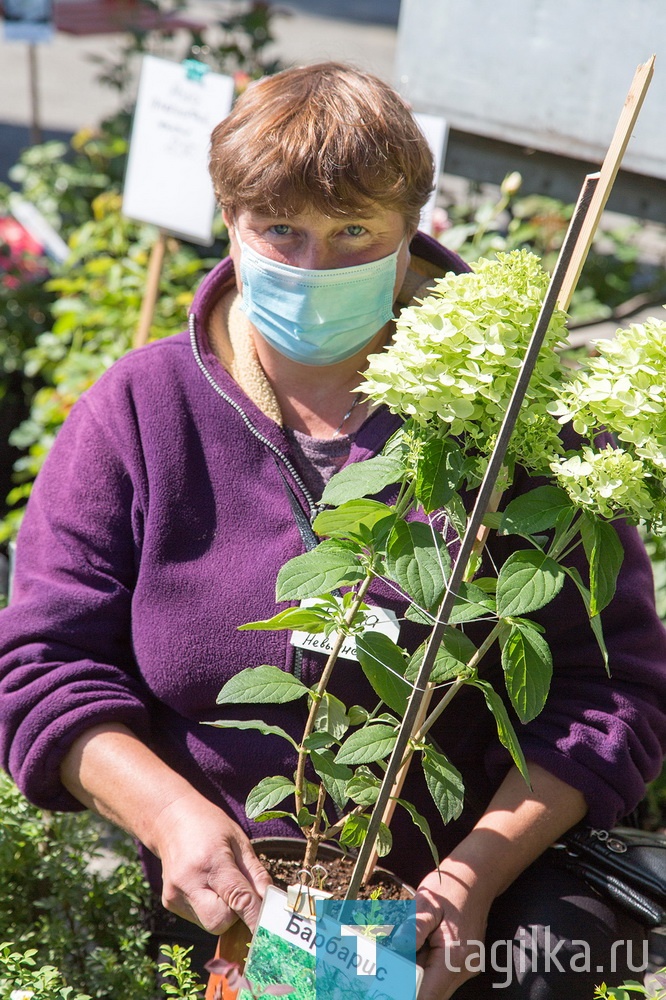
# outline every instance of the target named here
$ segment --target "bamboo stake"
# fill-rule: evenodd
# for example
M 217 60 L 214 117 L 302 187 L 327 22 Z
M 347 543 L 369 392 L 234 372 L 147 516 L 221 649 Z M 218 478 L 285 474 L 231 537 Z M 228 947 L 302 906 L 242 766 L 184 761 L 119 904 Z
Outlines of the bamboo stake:
M 519 409 L 530 379 L 554 307 L 566 310 L 573 294 L 639 112 L 653 74 L 655 55 L 638 67 L 600 172 L 586 176 L 567 235 L 561 249 L 537 323 L 472 513 L 426 653 L 407 706 L 405 714 L 356 863 L 346 898 L 356 899 L 361 885 L 376 865 L 376 842 L 380 822 L 393 812 L 396 797 L 406 776 L 409 758 L 406 754 L 409 744 L 424 722 L 423 701 L 429 702 L 432 692 L 428 680 L 461 582 L 474 547 L 483 544 L 482 521 L 488 507 Z
M 580 240 L 575 250 L 557 302 L 558 308 L 567 311 L 593 240 L 598 225 L 612 188 L 654 72 L 655 55 L 637 67 L 610 145 L 599 174 L 599 182 L 593 197 L 589 212 L 584 222 Z
M 575 246 L 578 240 L 597 180 L 596 176 L 586 178 L 528 347 L 492 453 L 462 540 L 443 600 L 425 652 L 379 792 L 347 891 L 347 899 L 356 899 L 370 858 L 374 849 L 381 820 L 388 805 L 416 727 L 431 672 L 455 602 L 493 494 L 497 478 L 502 467 L 511 435 L 556 303 L 557 298 Z
M 142 303 L 138 326 L 133 339 L 133 348 L 138 348 L 143 346 L 148 342 L 149 334 L 157 298 L 166 245 L 166 234 L 161 229 L 151 251 L 148 267 L 145 291 Z

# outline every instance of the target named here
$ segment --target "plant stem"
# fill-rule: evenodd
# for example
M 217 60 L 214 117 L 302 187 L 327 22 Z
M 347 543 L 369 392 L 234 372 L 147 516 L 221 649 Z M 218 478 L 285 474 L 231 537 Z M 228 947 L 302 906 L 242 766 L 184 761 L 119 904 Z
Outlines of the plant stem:
M 420 741 L 430 729 L 464 684 L 468 682 L 469 676 L 465 675 L 456 679 L 426 719 L 414 737 L 415 742 Z M 466 666 L 471 670 L 475 670 L 485 654 L 492 646 L 496 640 L 504 622 L 499 621 L 492 629 L 484 641 L 471 658 Z M 409 758 L 411 753 L 404 758 L 406 762 Z
M 320 832 L 321 822 L 326 795 L 326 790 L 322 781 L 319 786 L 317 801 L 315 808 L 315 820 L 311 827 L 308 828 L 306 850 L 303 865 L 306 869 L 311 867 L 315 862 L 319 844 L 322 838 Z
M 415 485 L 413 479 L 406 484 L 403 483 L 395 506 L 396 518 L 403 518 L 411 505 L 415 490 Z
M 568 529 L 561 535 L 559 539 L 555 539 L 548 553 L 550 557 L 556 560 L 561 556 L 565 548 L 580 531 L 580 526 L 581 516 L 577 515 L 573 520 Z
M 300 748 L 295 783 L 295 792 L 296 812 L 297 816 L 303 807 L 303 792 L 305 776 L 305 770 L 308 753 L 303 745 L 308 736 L 313 732 L 315 721 L 319 707 L 346 636 L 344 632 L 340 630 L 325 665 L 317 688 L 312 697 L 312 702 L 304 730 Z M 353 603 L 348 610 L 344 618 L 345 624 L 349 626 L 353 621 L 363 601 L 375 573 L 369 571 L 366 577 L 362 582 Z M 305 835 L 308 840 L 308 832 L 306 828 Z
M 383 822 L 389 827 L 397 800 L 400 796 L 414 750 L 414 746 L 421 740 L 461 688 L 470 679 L 467 674 L 456 679 L 431 714 L 420 724 L 418 715 L 414 724 L 414 734 L 406 750 L 392 788 L 391 795 L 383 816 Z M 498 622 L 493 628 L 486 639 L 476 651 L 466 666 L 473 671 L 494 642 L 498 634 L 502 623 Z M 420 710 L 421 717 L 426 715 L 436 686 L 428 682 Z M 361 881 L 365 883 L 372 873 L 378 860 L 376 847 L 368 860 Z

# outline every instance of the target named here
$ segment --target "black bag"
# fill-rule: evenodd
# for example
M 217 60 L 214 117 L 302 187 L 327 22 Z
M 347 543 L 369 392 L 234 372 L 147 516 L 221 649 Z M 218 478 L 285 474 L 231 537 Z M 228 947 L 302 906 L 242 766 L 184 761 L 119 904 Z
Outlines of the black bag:
M 586 881 L 603 895 L 623 907 L 640 923 L 651 928 L 666 925 L 666 835 L 637 830 L 627 827 L 618 827 L 609 831 L 580 826 L 570 831 L 550 849 L 557 864 L 584 877 Z

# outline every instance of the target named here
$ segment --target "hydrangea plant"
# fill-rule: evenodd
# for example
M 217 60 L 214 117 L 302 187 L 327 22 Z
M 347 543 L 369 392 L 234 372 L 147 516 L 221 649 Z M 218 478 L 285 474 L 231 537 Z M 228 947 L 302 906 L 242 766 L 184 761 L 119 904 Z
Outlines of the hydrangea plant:
M 516 251 L 474 264 L 472 273 L 441 278 L 422 302 L 403 311 L 389 349 L 371 357 L 360 391 L 405 419 L 381 456 L 345 468 L 330 480 L 313 527 L 321 540 L 316 548 L 285 563 L 277 577 L 276 601 L 291 603 L 270 620 L 250 623 L 242 628 L 297 630 L 330 636 L 333 647 L 318 685 L 312 688 L 276 667 L 265 664 L 240 671 L 219 693 L 219 705 L 281 703 L 303 698 L 309 705 L 308 718 L 300 741 L 260 720 L 221 720 L 213 725 L 255 729 L 283 737 L 299 752 L 295 775 L 267 775 L 249 794 L 245 809 L 252 820 L 291 816 L 306 837 L 305 867 L 313 864 L 319 842 L 336 838 L 348 848 L 361 845 L 413 684 L 424 660 L 427 641 L 411 654 L 385 635 L 365 627 L 366 595 L 374 578 L 381 578 L 408 600 L 407 618 L 434 627 L 468 517 L 463 499 L 483 476 L 550 279 L 529 251 Z M 420 759 L 428 787 L 445 824 L 462 813 L 464 790 L 460 773 L 429 739 L 429 728 L 465 684 L 480 689 L 496 723 L 498 736 L 527 781 L 527 765 L 504 697 L 479 671 L 484 655 L 498 641 L 508 701 L 521 724 L 535 718 L 544 707 L 554 666 L 543 628 L 531 616 L 557 596 L 568 577 L 578 588 L 607 667 L 608 662 L 599 615 L 612 599 L 624 552 L 611 522 L 621 516 L 659 528 L 664 523 L 666 443 L 666 322 L 655 320 L 619 333 L 616 342 L 595 344 L 597 353 L 576 373 L 562 363 L 558 350 L 565 341 L 565 314 L 554 312 L 505 460 L 495 498 L 495 512 L 490 512 L 450 614 L 428 683 L 432 699 L 407 751 Z M 378 700 L 374 709 L 345 705 L 327 690 L 342 643 L 354 636 L 358 661 Z M 489 531 L 519 536 L 529 544 L 511 553 L 493 575 L 480 575 L 480 552 Z M 503 505 L 499 494 L 511 484 L 518 465 L 546 480 Z M 438 860 L 428 823 L 401 795 L 397 803 L 408 811 Z M 462 627 L 480 618 L 489 624 L 486 638 L 477 648 Z M 376 847 L 380 857 L 391 849 L 390 827 L 381 823 Z M 572 450 L 559 433 L 565 423 L 583 436 Z M 376 499 L 383 489 L 399 484 L 397 498 L 391 505 Z M 571 556 L 582 549 L 589 567 L 585 580 Z M 339 816 L 330 820 L 325 807 L 327 795 L 333 800 Z M 619 448 L 598 436 L 603 429 L 615 434 Z

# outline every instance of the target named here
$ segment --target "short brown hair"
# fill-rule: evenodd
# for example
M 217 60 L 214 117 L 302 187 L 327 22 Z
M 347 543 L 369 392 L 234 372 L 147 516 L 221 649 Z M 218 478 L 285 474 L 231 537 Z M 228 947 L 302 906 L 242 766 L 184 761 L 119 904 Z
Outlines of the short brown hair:
M 209 168 L 220 207 L 232 213 L 245 208 L 274 215 L 312 208 L 332 217 L 361 216 L 373 203 L 401 212 L 409 223 L 416 225 L 420 211 L 433 189 L 433 156 L 407 105 L 394 90 L 378 78 L 347 65 L 329 62 L 290 69 L 252 84 L 237 100 L 231 112 L 212 132 Z

